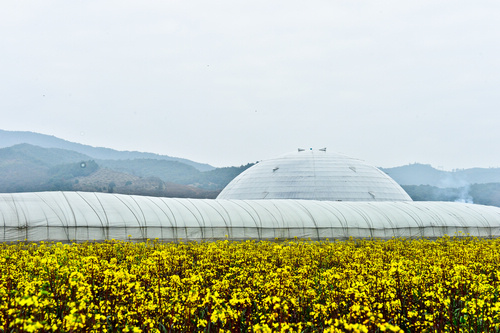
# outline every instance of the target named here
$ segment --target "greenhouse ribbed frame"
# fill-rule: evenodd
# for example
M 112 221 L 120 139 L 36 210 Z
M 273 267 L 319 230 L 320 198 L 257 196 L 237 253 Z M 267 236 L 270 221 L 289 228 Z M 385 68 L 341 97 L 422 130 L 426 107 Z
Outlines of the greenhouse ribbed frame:
M 60 241 L 64 242 L 93 240 L 124 239 L 139 240 L 158 239 L 163 241 L 233 239 L 290 239 L 295 238 L 316 240 L 323 239 L 342 239 L 350 237 L 368 238 L 372 237 L 385 239 L 395 237 L 428 237 L 432 238 L 461 233 L 484 237 L 500 237 L 500 208 L 469 204 L 447 202 L 346 202 L 299 200 L 223 200 L 163 198 L 101 193 L 75 192 L 43 192 L 34 193 L 0 194 L 0 224 L 1 228 L 0 241 L 5 242 L 20 240 L 35 241 Z
M 391 178 L 379 169 L 361 160 L 352 158 L 341 154 L 329 152 L 324 149 L 319 150 L 301 150 L 262 161 L 241 173 L 222 190 L 217 199 L 244 199 L 248 200 L 277 199 L 297 199 L 331 201 L 412 201 L 409 195 Z

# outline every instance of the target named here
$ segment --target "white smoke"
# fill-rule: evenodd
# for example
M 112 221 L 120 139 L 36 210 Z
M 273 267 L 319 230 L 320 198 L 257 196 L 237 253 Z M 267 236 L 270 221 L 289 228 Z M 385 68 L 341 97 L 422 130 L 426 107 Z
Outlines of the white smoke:
M 473 197 L 471 196 L 469 192 L 470 190 L 470 184 L 468 184 L 465 186 L 460 188 L 459 196 L 455 201 L 455 202 L 468 203 L 474 203 L 473 201 Z
M 474 203 L 473 198 L 470 194 L 470 183 L 466 180 L 453 173 L 447 173 L 440 179 L 438 187 L 443 188 L 449 189 L 455 193 L 454 189 L 459 189 L 458 196 L 454 201 L 464 203 Z

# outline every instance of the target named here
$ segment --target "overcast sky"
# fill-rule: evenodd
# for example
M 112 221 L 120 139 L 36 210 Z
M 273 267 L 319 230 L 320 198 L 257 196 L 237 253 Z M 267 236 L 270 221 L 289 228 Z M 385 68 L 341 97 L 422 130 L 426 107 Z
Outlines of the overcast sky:
M 30 131 L 52 135 L 74 142 L 123 150 L 138 150 L 186 158 L 218 166 L 242 165 L 303 148 L 322 148 L 359 158 L 377 166 L 389 167 L 418 162 L 445 169 L 500 166 L 500 1 L 259 1 L 148 1 L 43 0 L 2 2 L 0 13 L 0 129 Z

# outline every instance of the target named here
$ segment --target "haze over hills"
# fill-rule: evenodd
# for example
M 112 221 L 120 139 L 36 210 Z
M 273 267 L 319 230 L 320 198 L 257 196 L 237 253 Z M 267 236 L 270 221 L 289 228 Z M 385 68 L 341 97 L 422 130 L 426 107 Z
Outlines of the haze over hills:
M 88 156 L 94 159 L 119 160 L 146 159 L 164 160 L 175 161 L 190 165 L 201 171 L 206 171 L 216 169 L 209 164 L 199 163 L 186 159 L 150 153 L 131 151 L 119 151 L 108 148 L 90 146 L 72 142 L 52 136 L 48 135 L 25 131 L 8 131 L 0 129 L 0 148 L 4 148 L 23 143 L 27 143 L 33 145 L 45 148 L 58 148 L 77 152 Z
M 460 187 L 470 184 L 479 184 L 500 182 L 500 168 L 479 168 L 463 169 L 451 171 L 446 171 L 438 170 L 429 165 L 416 163 L 408 165 L 390 168 L 380 168 L 397 182 L 402 185 L 428 185 L 441 188 Z
M 108 192 L 173 197 L 214 198 L 237 175 L 253 164 L 236 167 L 214 168 L 207 164 L 190 161 L 185 159 L 140 152 L 122 152 L 106 148 L 97 148 L 70 142 L 51 136 L 29 132 L 0 131 L 0 192 L 17 192 L 67 190 Z M 500 206 L 500 168 L 477 168 L 449 171 L 438 170 L 429 165 L 415 163 L 410 165 L 381 169 L 398 182 L 414 200 L 459 201 L 479 203 Z M 61 147 L 67 147 L 76 149 L 66 149 Z
M 455 201 L 500 206 L 500 168 L 475 168 L 450 171 L 437 170 L 429 165 L 415 163 L 410 165 L 381 169 L 385 172 L 403 187 L 413 200 L 420 201 Z
M 238 167 L 220 168 L 202 172 L 192 166 L 180 162 L 160 159 L 106 160 L 94 160 L 89 156 L 74 151 L 57 148 L 45 148 L 24 143 L 0 149 L 0 192 L 17 192 L 67 190 L 90 191 L 177 197 L 214 198 L 223 187 L 238 174 L 250 165 Z

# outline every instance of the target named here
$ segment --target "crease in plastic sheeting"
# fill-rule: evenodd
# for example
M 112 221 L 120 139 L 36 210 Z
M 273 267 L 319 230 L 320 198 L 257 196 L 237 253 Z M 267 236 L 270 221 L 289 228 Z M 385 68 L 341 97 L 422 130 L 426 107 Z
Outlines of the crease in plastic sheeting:
M 463 229 L 464 228 L 476 228 L 477 230 L 477 234 L 481 236 L 481 230 L 487 230 L 487 233 L 490 238 L 492 233 L 491 231 L 491 227 L 487 221 L 486 220 L 486 225 L 483 220 L 484 218 L 480 212 L 475 211 L 475 214 L 470 214 L 470 209 L 468 206 L 462 207 L 461 205 L 460 209 L 462 213 L 463 214 L 467 214 L 470 219 L 474 219 L 477 223 L 470 223 L 466 221 L 463 217 L 457 215 L 453 212 L 449 212 L 449 214 L 451 214 L 455 215 L 457 219 L 459 219 L 462 224 Z M 478 223 L 482 225 L 480 227 Z M 477 215 L 481 216 L 479 217 L 479 219 Z
M 213 206 L 212 207 L 212 202 L 208 200 L 203 200 L 202 202 L 207 206 L 211 208 L 214 211 L 221 217 L 226 229 L 226 236 L 227 234 L 229 238 L 232 238 L 233 234 L 232 233 L 232 225 L 230 219 L 226 220 L 222 213 Z M 214 203 L 219 205 L 219 206 L 226 214 L 229 218 L 229 214 L 225 207 L 219 203 L 217 203 L 214 199 Z M 207 215 L 210 216 L 210 214 Z
M 267 202 L 267 200 L 255 200 L 253 202 L 267 212 L 274 220 L 274 221 L 276 224 L 272 224 L 272 227 L 276 228 L 276 225 L 279 226 L 280 224 L 280 222 L 276 217 L 268 208 L 261 204 Z
M 489 223 L 487 218 L 479 211 L 477 211 L 473 210 L 475 214 L 478 214 L 484 221 L 483 227 L 484 226 L 490 228 L 491 228 L 491 225 Z M 472 210 L 472 208 L 468 206 L 467 205 L 466 209 Z
M 145 196 L 139 197 L 141 203 L 134 199 L 134 200 L 140 209 L 144 219 L 144 231 L 143 236 L 145 239 L 150 238 L 156 238 L 158 237 L 153 237 L 151 232 L 149 230 L 153 231 L 159 228 L 162 236 L 163 234 L 163 227 L 161 215 L 158 211 L 158 208 L 164 215 L 165 213 L 155 201 L 158 201 L 158 198 L 153 198 Z M 154 219 L 153 219 L 149 216 L 154 216 Z
M 159 200 L 154 200 L 150 197 L 145 197 L 152 203 L 156 206 L 162 211 L 166 218 L 170 226 L 175 237 L 177 236 L 177 224 L 175 216 L 167 203 L 163 200 L 165 198 L 156 198 Z M 160 201 L 170 212 L 174 221 L 171 220 L 170 217 L 164 209 L 155 201 Z M 164 228 L 162 220 L 158 215 L 158 217 L 160 223 L 161 237 L 163 240 L 163 230 Z
M 422 207 L 419 203 L 420 202 L 416 202 L 407 208 L 412 209 L 423 212 L 426 216 L 430 217 L 430 221 L 427 226 L 424 221 L 422 219 L 420 214 L 417 214 L 418 217 L 421 223 L 419 224 L 421 228 L 426 228 L 424 227 L 430 226 L 432 227 L 438 225 L 442 225 L 446 224 L 446 220 L 436 211 L 431 209 L 427 206 L 426 207 Z M 406 214 L 412 215 L 406 211 Z M 398 208 L 402 209 L 402 207 L 395 207 Z M 431 222 L 434 221 L 435 223 Z
M 53 212 L 55 216 L 60 222 L 62 226 L 64 233 L 65 231 L 66 238 L 68 241 L 70 240 L 69 231 L 68 229 L 69 225 L 65 224 L 65 220 L 64 222 L 63 220 L 52 206 L 48 204 L 46 200 L 40 196 L 42 195 L 38 193 L 34 193 L 45 205 L 47 207 Z M 60 211 L 63 213 L 61 208 L 57 201 L 56 200 L 56 204 Z
M 139 223 L 141 223 L 139 218 L 134 211 L 125 201 L 121 199 L 120 195 L 117 195 L 113 193 L 111 195 L 116 199 L 121 202 L 121 204 L 125 206 L 128 210 L 134 217 L 136 221 L 139 225 L 140 226 L 141 224 Z M 137 202 L 136 203 L 137 205 Z
M 146 227 L 147 225 L 147 220 L 143 210 L 141 206 L 137 200 L 134 196 L 129 197 L 134 201 L 138 208 L 143 218 L 143 223 L 144 223 L 142 227 Z M 141 228 L 140 221 L 137 221 L 139 222 L 139 225 Z
M 385 211 L 374 205 L 370 205 L 370 209 L 376 212 L 384 218 L 387 223 L 389 227 L 390 228 L 386 228 L 384 225 L 384 230 L 387 229 L 391 229 L 393 230 L 398 228 L 399 227 L 395 224 L 394 223 L 392 219 Z
M 347 218 L 345 216 L 340 210 L 334 207 L 334 205 L 330 205 L 330 202 L 326 201 L 321 201 L 321 205 L 320 206 L 324 209 L 325 209 L 338 219 L 342 228 L 344 233 L 344 237 L 348 237 L 348 228 L 349 230 Z M 330 209 L 334 209 L 343 218 L 344 222 L 343 224 L 341 220 L 336 213 L 331 211 Z
M 184 204 L 183 204 L 181 200 L 176 198 L 173 198 L 173 200 L 179 204 L 184 207 L 184 209 L 188 212 L 193 216 L 195 220 L 198 225 L 199 229 L 200 229 L 201 237 L 204 238 L 204 225 L 201 223 L 200 222 L 197 216 Z M 186 234 L 187 236 L 188 227 L 185 227 Z
M 101 227 L 105 228 L 105 224 L 102 220 L 100 215 L 91 203 L 79 192 L 76 192 L 76 194 L 80 196 L 83 201 L 92 209 L 99 220 Z M 106 218 L 107 218 L 106 214 L 104 209 L 103 208 L 103 212 Z M 99 203 L 99 200 L 97 196 L 96 196 L 97 199 Z
M 316 232 L 317 236 L 316 234 L 318 241 L 320 238 L 318 225 L 317 223 L 311 212 L 303 205 L 302 205 L 300 201 L 296 201 L 296 203 L 299 207 L 302 210 L 309 216 L 315 228 Z
M 66 193 L 67 192 L 61 192 L 62 195 L 65 200 L 73 218 L 73 222 L 76 226 L 77 221 L 76 221 L 77 219 L 71 203 L 68 199 Z
M 467 226 L 465 221 L 463 218 L 456 214 L 452 211 L 449 210 L 447 206 L 441 206 L 443 207 L 439 207 L 442 213 L 459 223 L 461 227 L 465 227 Z
M 373 226 L 371 222 L 370 217 L 363 212 L 363 210 L 360 210 L 355 203 L 347 202 L 346 203 L 350 208 L 352 210 L 356 212 L 363 220 L 367 226 L 367 229 L 371 230 L 372 228 L 373 230 Z
M 167 198 L 160 198 L 161 202 L 165 205 L 172 215 L 172 219 L 173 217 L 175 227 L 178 227 L 178 224 L 176 216 L 169 204 L 166 202 Z
M 11 197 L 11 201 L 18 220 L 18 226 L 19 228 L 19 223 L 21 220 L 19 213 L 20 214 L 18 207 L 15 200 L 14 199 L 13 194 Z M 25 225 L 27 225 L 27 217 L 23 210 L 22 212 L 24 219 Z
M 262 223 L 260 216 L 254 207 L 253 207 L 246 202 L 246 200 L 242 200 L 238 201 L 234 200 L 227 200 L 227 202 L 231 202 L 231 203 L 236 205 L 245 210 L 252 219 L 256 227 L 257 231 L 258 239 L 262 239 L 262 234 L 261 229 L 263 228 Z M 249 208 L 253 210 L 258 219 L 260 224 L 258 224 L 256 219 L 255 219 L 253 214 L 242 205 L 246 204 Z
M 106 210 L 104 207 L 104 206 L 96 192 L 94 192 L 95 197 L 101 208 L 106 219 L 105 230 L 104 232 L 105 236 L 105 237 L 109 239 L 110 232 L 109 227 L 110 229 L 110 221 Z

